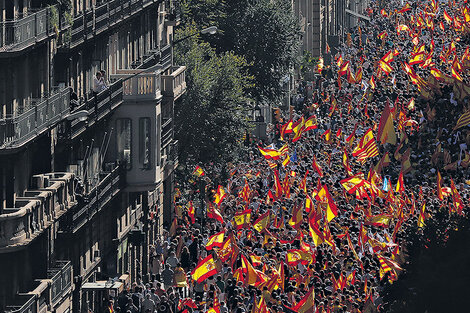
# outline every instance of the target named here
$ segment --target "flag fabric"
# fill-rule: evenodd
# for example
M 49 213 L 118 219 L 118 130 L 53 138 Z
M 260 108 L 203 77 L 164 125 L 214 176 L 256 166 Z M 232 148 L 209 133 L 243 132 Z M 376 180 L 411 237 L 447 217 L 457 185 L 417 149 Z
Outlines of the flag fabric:
M 190 217 L 191 223 L 193 223 L 194 225 L 195 221 L 195 209 L 193 205 L 192 201 L 189 201 L 188 213 L 189 219 Z
M 303 219 L 303 206 L 301 205 L 295 205 L 293 209 L 292 216 L 288 223 L 291 226 L 295 229 L 297 229 L 301 226 Z
M 312 165 L 314 169 L 318 174 L 321 177 L 325 176 L 323 174 L 322 168 L 318 165 L 318 163 L 316 162 L 316 158 L 314 154 L 313 157 Z
M 253 286 L 255 285 L 258 279 L 258 275 L 253 267 L 247 258 L 242 254 L 241 257 L 242 264 L 241 268 L 243 273 L 245 273 L 245 284 Z
M 326 211 L 326 215 L 328 223 L 329 222 L 335 218 L 338 214 L 337 208 L 335 203 L 333 199 L 330 194 L 326 185 L 324 185 L 321 189 L 316 196 L 318 200 L 323 202 L 327 204 Z
M 315 115 L 313 115 L 307 119 L 304 124 L 304 132 L 314 129 L 317 129 L 317 120 Z
M 300 301 L 292 308 L 295 312 L 300 313 L 314 313 L 315 311 L 315 303 L 314 299 L 315 299 L 314 287 L 312 286 L 310 289 Z
M 381 214 L 379 215 L 375 215 L 367 217 L 366 218 L 365 224 L 367 225 L 371 225 L 381 227 L 388 227 L 393 217 L 387 214 Z
M 205 173 L 203 169 L 199 166 L 196 166 L 196 167 L 192 174 L 198 177 L 201 177 L 205 175 Z
M 276 160 L 280 159 L 281 153 L 278 151 L 274 149 L 269 149 L 267 148 L 265 149 L 258 146 L 258 148 L 261 153 L 265 158 L 265 159 L 269 159 Z
M 374 157 L 378 155 L 378 150 L 374 137 L 373 133 L 371 128 L 369 128 L 364 135 L 358 145 L 353 151 L 352 155 L 356 157 L 363 163 L 365 163 L 365 160 L 368 158 Z
M 251 209 L 248 209 L 241 212 L 236 213 L 233 218 L 233 224 L 235 228 L 235 229 L 239 230 L 238 229 L 249 227 L 251 218 Z
M 470 124 L 470 110 L 461 115 L 456 124 L 454 128 L 454 130 L 456 130 L 460 128 L 464 127 Z
M 425 226 L 425 203 L 423 203 L 423 205 L 420 211 L 418 218 L 418 227 L 421 228 Z
M 223 217 L 222 216 L 218 210 L 218 209 L 214 207 L 210 204 L 209 205 L 207 209 L 207 217 L 210 218 L 214 219 L 220 222 L 220 223 L 224 223 Z
M 382 144 L 389 143 L 395 145 L 397 141 L 397 139 L 395 131 L 393 124 L 393 118 L 391 114 L 390 106 L 389 106 L 388 102 L 387 102 L 381 116 L 378 131 L 377 137 L 379 142 Z
M 437 191 L 438 197 L 441 201 L 444 200 L 444 196 L 442 188 L 442 178 L 440 173 L 438 170 L 437 177 Z
M 270 221 L 270 211 L 267 211 L 267 212 L 260 216 L 253 224 L 253 228 L 259 232 L 261 232 L 269 225 Z
M 226 195 L 224 188 L 220 185 L 219 184 L 217 191 L 215 195 L 214 203 L 219 207 L 220 207 L 221 202 L 225 199 Z
M 191 273 L 191 275 L 192 279 L 199 283 L 203 282 L 206 279 L 216 274 L 217 274 L 217 272 L 216 265 L 212 256 L 213 255 L 210 255 L 205 258 L 201 260 Z
M 215 234 L 210 237 L 209 237 L 206 247 L 207 250 L 211 250 L 215 247 L 222 247 L 224 242 L 225 231 L 221 231 L 221 232 Z

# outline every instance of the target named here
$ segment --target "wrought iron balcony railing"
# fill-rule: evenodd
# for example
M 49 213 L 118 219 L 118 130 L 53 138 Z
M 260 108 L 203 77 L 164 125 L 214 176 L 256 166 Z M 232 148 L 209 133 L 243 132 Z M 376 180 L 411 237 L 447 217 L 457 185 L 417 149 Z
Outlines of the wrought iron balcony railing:
M 59 20 L 58 5 L 52 6 L 27 15 L 22 18 L 10 21 L 0 22 L 0 52 L 15 52 L 24 49 L 53 35 L 58 31 L 59 25 L 55 25 Z
M 29 141 L 47 130 L 56 124 L 69 113 L 70 93 L 70 88 L 66 88 L 54 93 L 48 98 L 36 100 L 32 105 L 21 111 L 17 110 L 12 114 L 8 115 L 0 120 L 0 148 L 5 149 L 11 149 L 19 147 L 23 145 Z

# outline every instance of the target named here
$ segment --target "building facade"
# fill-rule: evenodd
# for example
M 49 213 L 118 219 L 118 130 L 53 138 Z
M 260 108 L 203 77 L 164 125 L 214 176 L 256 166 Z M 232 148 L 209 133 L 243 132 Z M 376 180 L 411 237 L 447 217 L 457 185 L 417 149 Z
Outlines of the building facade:
M 300 23 L 302 34 L 302 46 L 301 53 L 309 52 L 314 57 L 318 57 L 325 54 L 327 43 L 333 51 L 343 39 L 349 28 L 356 26 L 358 19 L 369 19 L 363 13 L 369 4 L 369 0 L 292 0 L 294 11 L 298 18 Z
M 149 274 L 149 246 L 171 219 L 174 170 L 178 163 L 177 144 L 173 138 L 173 107 L 185 90 L 185 67 L 173 65 L 172 49 L 173 31 L 178 22 L 177 2 L 169 0 L 80 0 L 60 1 L 61 5 L 45 0 L 0 0 L 0 312 L 80 312 L 101 310 L 109 297 L 120 292 L 131 282 L 141 279 L 146 280 Z

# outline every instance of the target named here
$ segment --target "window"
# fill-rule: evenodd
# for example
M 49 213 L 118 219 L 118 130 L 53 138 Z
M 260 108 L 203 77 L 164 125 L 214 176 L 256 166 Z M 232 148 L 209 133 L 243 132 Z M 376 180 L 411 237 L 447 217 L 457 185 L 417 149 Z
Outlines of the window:
M 139 123 L 139 161 L 141 168 L 146 169 L 150 169 L 151 167 L 151 122 L 150 118 L 140 118 Z
M 126 119 L 116 119 L 116 127 L 117 135 L 116 142 L 118 159 L 124 162 L 127 170 L 130 170 L 132 166 L 132 162 L 131 158 L 132 154 L 131 148 L 132 142 L 132 123 L 131 119 L 124 118 Z

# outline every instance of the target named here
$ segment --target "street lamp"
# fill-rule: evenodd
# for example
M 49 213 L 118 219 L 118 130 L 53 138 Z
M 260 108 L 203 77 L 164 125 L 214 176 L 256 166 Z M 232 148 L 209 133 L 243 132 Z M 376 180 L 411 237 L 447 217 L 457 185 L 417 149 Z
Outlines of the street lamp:
M 202 34 L 206 34 L 213 35 L 217 33 L 217 26 L 211 26 L 204 29 L 203 29 L 199 32 L 197 32 L 193 34 L 191 34 L 177 40 L 173 41 L 173 45 L 177 44 L 178 43 L 191 37 L 195 36 L 199 33 Z
M 204 29 L 199 32 L 202 34 L 208 34 L 213 35 L 217 33 L 217 26 L 211 26 L 209 27 Z

